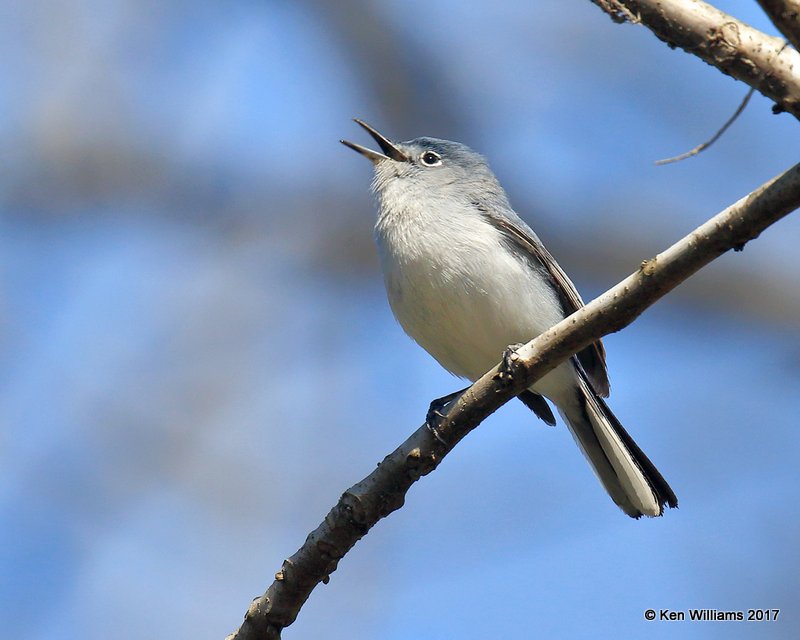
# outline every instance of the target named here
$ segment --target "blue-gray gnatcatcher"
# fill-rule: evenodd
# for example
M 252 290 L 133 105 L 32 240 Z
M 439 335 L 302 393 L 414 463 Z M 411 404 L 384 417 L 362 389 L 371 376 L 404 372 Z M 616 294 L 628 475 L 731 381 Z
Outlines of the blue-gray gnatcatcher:
M 504 191 L 482 156 L 460 143 L 424 137 L 397 144 L 362 121 L 356 120 L 378 143 L 381 153 L 348 141 L 340 141 L 368 158 L 374 165 L 373 189 L 379 204 L 376 235 L 389 303 L 402 328 L 449 372 L 473 381 L 493 367 L 509 344 L 527 342 L 584 305 L 572 282 L 527 224 L 512 209 Z M 554 403 L 611 499 L 630 517 L 660 516 L 665 506 L 677 507 L 677 498 L 666 481 L 601 399 L 610 393 L 603 346 L 599 340 L 540 379 L 519 398 L 549 425 L 556 421 L 544 397 Z

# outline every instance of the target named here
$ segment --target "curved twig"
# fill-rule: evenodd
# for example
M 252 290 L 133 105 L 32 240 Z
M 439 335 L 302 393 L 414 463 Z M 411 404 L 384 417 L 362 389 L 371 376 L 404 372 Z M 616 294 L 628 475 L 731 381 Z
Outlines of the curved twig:
M 681 161 L 690 157 L 697 155 L 716 142 L 740 115 L 746 107 L 755 90 L 751 87 L 734 113 L 712 137 L 689 151 L 672 157 L 655 161 L 655 165 L 663 165 Z

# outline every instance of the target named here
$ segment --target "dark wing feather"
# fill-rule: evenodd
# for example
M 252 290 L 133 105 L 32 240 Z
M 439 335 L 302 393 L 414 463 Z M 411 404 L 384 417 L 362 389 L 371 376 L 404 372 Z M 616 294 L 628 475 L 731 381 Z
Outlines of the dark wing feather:
M 555 427 L 556 423 L 555 417 L 550 407 L 544 397 L 527 389 L 517 396 L 531 411 L 547 424 Z
M 585 305 L 571 281 L 550 253 L 538 239 L 524 228 L 515 224 L 512 220 L 491 215 L 485 207 L 479 206 L 488 221 L 501 232 L 512 250 L 528 259 L 546 275 L 550 278 L 551 282 L 558 293 L 565 315 L 570 315 Z M 599 340 L 577 354 L 578 359 L 596 393 L 604 397 L 609 395 L 610 387 L 605 360 L 605 352 L 602 342 Z

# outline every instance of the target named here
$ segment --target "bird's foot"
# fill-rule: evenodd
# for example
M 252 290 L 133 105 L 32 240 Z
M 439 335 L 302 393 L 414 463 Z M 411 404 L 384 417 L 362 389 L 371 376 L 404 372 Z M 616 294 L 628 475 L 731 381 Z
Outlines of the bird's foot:
M 426 417 L 425 424 L 434 437 L 444 446 L 449 447 L 448 443 L 442 437 L 438 431 L 438 427 L 445 416 L 442 412 L 451 402 L 462 394 L 466 388 L 434 400 L 430 404 Z
M 516 368 L 519 357 L 517 352 L 525 343 L 516 343 L 514 344 L 508 345 L 502 356 L 501 364 L 495 378 L 499 380 L 507 385 L 511 384 L 513 377 L 512 372 Z

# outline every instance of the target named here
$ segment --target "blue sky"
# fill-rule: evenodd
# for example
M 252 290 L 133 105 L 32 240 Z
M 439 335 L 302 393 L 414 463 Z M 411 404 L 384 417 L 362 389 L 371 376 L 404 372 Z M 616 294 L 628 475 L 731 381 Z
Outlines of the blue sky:
M 350 23 L 326 4 L 262 2 L 146 3 L 38 1 L 1 7 L 0 136 L 7 150 L 0 185 L 0 631 L 37 639 L 175 636 L 224 637 L 336 500 L 421 423 L 429 401 L 460 385 L 406 337 L 390 315 L 371 242 L 370 166 L 337 143 L 339 138 L 366 141 L 350 117 L 359 116 L 400 140 L 426 135 L 460 139 L 486 155 L 517 208 L 546 241 L 588 299 L 610 287 L 650 256 L 797 160 L 797 123 L 758 96 L 719 142 L 698 158 L 663 168 L 652 164 L 708 139 L 735 109 L 747 89 L 692 57 L 664 46 L 642 27 L 616 26 L 590 3 L 365 3 Z M 608 500 L 563 426 L 547 428 L 515 402 L 503 408 L 458 446 L 438 470 L 413 487 L 404 508 L 376 526 L 313 595 L 284 637 L 408 637 L 410 623 L 419 637 L 525 637 L 788 638 L 797 636 L 796 587 L 800 509 L 796 499 L 800 305 L 799 222 L 790 216 L 739 253 L 724 257 L 625 330 L 606 339 L 613 390 L 610 405 L 679 494 L 680 508 L 657 520 L 631 521 Z M 783 609 L 778 622 L 645 622 L 645 608 L 745 610 L 756 607 Z M 767 30 L 755 3 L 730 2 L 720 7 Z

